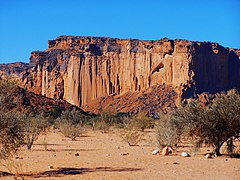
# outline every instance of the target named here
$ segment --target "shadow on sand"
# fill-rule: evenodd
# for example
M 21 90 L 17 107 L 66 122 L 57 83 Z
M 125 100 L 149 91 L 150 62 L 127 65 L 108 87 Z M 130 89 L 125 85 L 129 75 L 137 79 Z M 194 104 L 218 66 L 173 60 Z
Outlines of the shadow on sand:
M 43 149 L 34 149 L 31 151 L 45 151 L 60 152 L 64 152 L 62 151 L 66 152 L 70 151 L 68 152 L 74 151 L 72 152 L 79 151 L 96 151 L 100 149 L 66 149 L 68 148 L 64 149 L 54 149 L 48 148 L 47 150 Z
M 0 170 L 0 177 L 6 176 L 25 177 L 37 178 L 56 177 L 60 177 L 68 175 L 77 175 L 86 173 L 97 172 L 123 172 L 136 171 L 140 171 L 144 169 L 138 168 L 119 168 L 105 167 L 87 168 L 71 168 L 67 167 L 65 168 L 58 168 L 54 170 L 45 171 L 37 173 L 16 174 L 12 174 L 7 172 L 1 172 Z

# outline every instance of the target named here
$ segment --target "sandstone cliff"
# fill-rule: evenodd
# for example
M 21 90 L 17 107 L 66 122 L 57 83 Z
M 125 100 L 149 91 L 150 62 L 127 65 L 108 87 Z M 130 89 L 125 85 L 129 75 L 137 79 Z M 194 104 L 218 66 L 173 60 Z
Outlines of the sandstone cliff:
M 31 52 L 30 65 L 31 69 L 23 73 L 21 80 L 24 86 L 30 90 L 51 98 L 59 99 L 63 99 L 74 105 L 83 106 L 88 104 L 95 100 L 104 96 L 108 96 L 123 95 L 128 92 L 136 92 L 143 91 L 154 86 L 163 84 L 171 86 L 177 93 L 178 100 L 192 96 L 205 91 L 214 92 L 240 86 L 240 71 L 239 50 L 226 48 L 216 43 L 202 42 L 195 42 L 184 40 L 170 40 L 166 38 L 159 40 L 150 41 L 133 39 L 122 39 L 99 37 L 85 37 L 61 36 L 48 42 L 49 48 L 42 52 L 38 51 Z

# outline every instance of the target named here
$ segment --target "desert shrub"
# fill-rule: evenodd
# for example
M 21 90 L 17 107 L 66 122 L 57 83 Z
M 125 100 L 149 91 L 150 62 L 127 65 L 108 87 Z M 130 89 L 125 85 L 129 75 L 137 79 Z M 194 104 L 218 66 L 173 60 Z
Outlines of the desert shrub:
M 22 110 L 24 106 L 28 105 L 30 103 L 29 98 L 26 93 L 26 90 L 19 87 L 18 86 L 18 81 L 11 78 L 7 78 L 5 79 L 0 79 L 0 110 L 8 111 L 13 109 L 21 111 Z
M 34 116 L 31 114 L 27 114 L 25 115 L 24 116 L 24 127 L 23 127 L 25 143 L 26 143 L 27 147 L 29 150 L 31 149 L 34 142 L 38 139 L 39 135 L 47 131 L 47 129 L 49 126 L 49 124 L 47 118 L 42 115 L 42 114 Z
M 55 124 L 57 128 L 61 131 L 64 136 L 73 139 L 71 140 L 76 140 L 76 137 L 80 137 L 83 131 L 82 122 L 83 124 L 83 119 L 82 114 L 78 111 L 74 109 L 71 111 L 67 110 L 62 112 L 61 116 L 56 120 Z
M 11 109 L 17 105 L 14 102 L 14 98 L 13 94 L 15 94 L 15 92 L 17 89 L 18 88 L 16 84 L 17 84 L 16 81 L 13 80 L 9 78 L 5 79 L 1 79 L 0 82 L 0 101 L 1 109 Z
M 121 137 L 123 141 L 128 143 L 129 146 L 134 146 L 139 145 L 137 144 L 144 140 L 143 135 L 144 134 L 135 128 L 131 128 L 129 129 L 124 129 L 122 133 L 121 132 Z
M 134 126 L 142 131 L 144 131 L 144 129 L 148 128 L 153 127 L 154 123 L 154 120 L 152 118 L 148 117 L 143 113 L 140 113 L 134 116 L 133 117 L 131 122 L 133 125 Z
M 142 131 L 143 133 L 144 129 L 148 128 L 152 128 L 154 125 L 154 119 L 146 116 L 145 114 L 141 113 L 138 114 L 133 116 L 128 116 L 122 117 L 122 123 L 123 123 L 125 127 L 130 127 L 130 126 Z
M 62 123 L 66 122 L 72 124 L 82 124 L 84 119 L 80 111 L 79 111 L 75 109 L 70 110 L 72 111 L 68 110 L 62 111 L 60 118 L 58 118 L 58 122 L 62 122 Z
M 106 121 L 101 119 L 101 120 L 95 122 L 94 128 L 95 130 L 99 130 L 103 133 L 107 133 L 109 130 L 111 126 L 111 124 L 110 124 Z
M 220 149 L 224 142 L 226 142 L 229 138 L 238 136 L 240 131 L 240 97 L 236 90 L 230 90 L 227 94 L 223 93 L 217 95 L 210 107 L 204 108 L 199 102 L 195 100 L 190 102 L 184 107 L 179 107 L 178 109 L 171 112 L 166 117 L 168 121 L 166 125 L 170 128 L 163 128 L 161 124 L 164 124 L 164 122 L 160 122 L 158 126 L 159 130 L 157 132 L 158 140 L 161 145 L 165 145 L 172 141 L 177 143 L 181 141 L 181 137 L 190 137 L 193 139 L 198 139 L 198 143 L 207 143 L 213 147 L 214 151 L 217 155 L 220 155 Z M 166 137 L 161 134 L 166 134 L 169 133 Z M 171 132 L 167 132 L 172 128 L 173 129 Z
M 142 141 L 144 141 L 144 135 L 142 131 L 140 131 L 139 127 L 135 126 L 136 125 L 132 123 L 132 118 L 128 116 L 125 116 L 123 119 L 124 124 L 124 128 L 123 128 L 121 133 L 120 136 L 123 141 L 128 143 L 129 146 L 135 146 Z
M 23 123 L 22 119 L 21 114 L 17 113 L 6 112 L 0 111 L 0 157 L 1 159 L 5 159 L 17 151 L 20 146 L 23 145 L 24 140 L 23 127 Z
M 167 146 L 174 148 L 180 140 L 179 137 L 181 137 L 177 135 L 177 127 L 169 119 L 170 114 L 165 114 L 167 115 L 161 114 L 160 116 L 160 120 L 157 125 L 156 128 L 157 139 L 158 145 L 160 149 Z
M 158 143 L 160 147 L 169 146 L 175 148 L 176 148 L 183 138 L 192 140 L 195 139 L 200 139 L 195 137 L 205 137 L 204 133 L 204 129 L 208 126 L 204 123 L 204 119 L 208 119 L 207 116 L 206 109 L 201 106 L 197 101 L 190 101 L 186 106 L 182 106 L 177 109 L 167 113 L 168 114 L 161 114 L 160 119 L 158 123 L 156 128 L 157 138 Z
M 113 111 L 109 111 L 109 112 L 105 110 L 106 111 L 101 111 L 101 113 L 100 114 L 95 116 L 88 120 L 88 124 L 95 130 L 99 130 L 103 133 L 105 133 L 109 131 L 110 127 L 114 126 L 118 126 L 119 124 L 123 124 L 122 117 L 124 115 L 120 114 L 122 113 L 116 114 L 115 115 Z
M 60 126 L 60 130 L 63 134 L 66 137 L 71 138 L 74 142 L 76 139 L 76 138 L 81 136 L 83 131 L 83 129 L 81 125 L 79 124 L 73 124 L 65 122 L 66 123 L 61 124 Z
M 213 127 L 207 131 L 209 131 L 207 135 L 208 135 L 210 141 L 214 148 L 216 153 L 219 154 L 219 151 L 224 142 L 226 142 L 229 138 L 234 137 L 239 137 L 240 131 L 240 97 L 239 93 L 235 90 L 234 89 L 229 91 L 225 94 L 226 93 L 221 93 L 217 95 L 213 102 L 212 109 L 213 118 L 211 118 L 211 127 Z
M 55 119 L 56 119 L 61 116 L 62 112 L 64 111 L 64 107 L 59 106 L 55 106 L 51 112 L 50 111 L 50 116 L 54 117 L 52 118 Z

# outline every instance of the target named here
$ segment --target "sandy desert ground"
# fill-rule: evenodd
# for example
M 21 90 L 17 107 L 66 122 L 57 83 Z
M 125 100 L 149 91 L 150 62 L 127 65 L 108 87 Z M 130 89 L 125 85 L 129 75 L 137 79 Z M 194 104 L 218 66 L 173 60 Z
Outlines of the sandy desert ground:
M 24 179 L 69 179 L 67 180 L 76 179 L 147 179 L 151 180 L 158 179 L 218 179 L 229 180 L 240 179 L 240 159 L 223 156 L 211 159 L 207 159 L 202 155 L 212 148 L 203 147 L 197 155 L 189 157 L 181 157 L 180 154 L 183 150 L 190 152 L 190 147 L 184 147 L 171 155 L 167 156 L 157 155 L 152 155 L 151 152 L 156 147 L 154 130 L 146 130 L 145 135 L 146 141 L 137 146 L 129 147 L 127 143 L 122 141 L 119 135 L 119 130 L 114 129 L 108 133 L 103 133 L 96 131 L 89 130 L 81 137 L 77 138 L 77 141 L 72 141 L 58 132 L 51 132 L 46 136 L 41 136 L 30 151 L 25 147 L 20 150 L 17 158 L 12 161 L 5 162 L 6 167 L 0 165 L 0 171 L 6 171 L 10 170 L 15 173 L 20 173 L 25 174 Z M 1 179 L 14 179 L 14 176 L 6 176 Z

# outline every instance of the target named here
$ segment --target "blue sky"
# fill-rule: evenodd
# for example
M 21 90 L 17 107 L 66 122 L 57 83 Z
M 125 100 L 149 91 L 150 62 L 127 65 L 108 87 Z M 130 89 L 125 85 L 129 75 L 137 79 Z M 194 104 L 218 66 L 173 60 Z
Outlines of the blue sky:
M 97 36 L 104 36 L 122 38 L 153 39 L 159 39 L 166 37 L 173 39 L 185 39 L 199 41 L 210 41 L 217 42 L 226 47 L 240 48 L 240 0 L 183 0 L 179 1 L 175 0 L 82 0 L 75 1 L 47 0 L 0 0 L 0 32 L 1 36 L 0 45 L 0 63 L 5 63 L 19 61 L 28 62 L 31 51 L 38 50 L 45 50 L 47 47 L 47 41 L 62 35 Z

